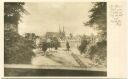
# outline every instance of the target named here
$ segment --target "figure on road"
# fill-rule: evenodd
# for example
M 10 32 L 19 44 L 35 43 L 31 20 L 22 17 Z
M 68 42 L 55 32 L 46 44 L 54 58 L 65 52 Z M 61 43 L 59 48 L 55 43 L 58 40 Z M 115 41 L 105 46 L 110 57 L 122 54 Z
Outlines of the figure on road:
M 70 49 L 70 46 L 68 41 L 67 40 L 66 45 L 67 51 L 71 50 Z

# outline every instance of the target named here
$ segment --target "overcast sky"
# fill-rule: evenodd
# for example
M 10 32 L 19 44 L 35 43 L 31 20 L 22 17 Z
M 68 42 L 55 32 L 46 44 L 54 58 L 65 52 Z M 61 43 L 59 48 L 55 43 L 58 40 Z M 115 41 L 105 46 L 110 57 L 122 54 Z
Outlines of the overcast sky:
M 46 33 L 47 31 L 51 32 L 55 32 L 58 31 L 60 25 L 61 29 L 64 25 L 66 33 L 80 34 L 84 34 L 88 35 L 95 32 L 94 30 L 88 27 L 85 27 L 83 24 L 83 22 L 87 22 L 85 21 L 89 20 L 88 15 L 89 15 L 88 11 L 92 8 L 92 4 L 90 3 L 68 3 L 70 2 L 66 3 L 59 2 L 57 3 L 49 2 L 45 2 L 41 3 L 26 3 L 24 7 L 30 14 L 28 15 L 24 15 L 22 19 L 22 23 L 19 24 L 19 32 L 20 34 L 29 33 L 36 33 L 36 35 L 42 35 Z

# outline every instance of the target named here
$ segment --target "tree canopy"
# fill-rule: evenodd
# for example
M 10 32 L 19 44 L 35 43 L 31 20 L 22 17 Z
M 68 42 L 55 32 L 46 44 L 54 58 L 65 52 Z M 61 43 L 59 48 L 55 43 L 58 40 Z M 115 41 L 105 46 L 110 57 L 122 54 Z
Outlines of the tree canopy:
M 106 61 L 104 60 L 106 60 L 107 48 L 107 38 L 106 40 L 107 36 L 107 7 L 106 2 L 96 2 L 92 3 L 94 4 L 92 8 L 92 9 L 89 10 L 90 14 L 89 16 L 89 20 L 83 24 L 86 26 L 93 27 L 96 25 L 96 29 L 100 32 L 99 33 L 97 38 L 100 40 L 94 42 L 96 42 L 95 44 L 91 44 L 91 42 L 88 44 L 86 42 L 86 41 L 81 42 L 81 44 L 79 48 L 80 52 L 86 53 L 86 49 L 90 52 L 87 53 L 90 55 L 90 58 L 95 60 L 96 55 L 98 56 L 98 60 L 96 60 L 100 63 L 99 59 L 100 60 Z M 86 38 L 81 38 L 84 40 L 86 40 Z M 86 46 L 87 45 L 89 45 L 89 46 L 87 49 Z
M 4 22 L 13 24 L 17 25 L 19 22 L 20 20 L 21 22 L 21 18 L 23 13 L 27 13 L 28 12 L 24 9 L 23 5 L 26 3 L 20 2 L 12 2 L 6 3 L 5 1 L 4 6 Z
M 4 55 L 5 61 L 3 62 L 10 64 L 14 63 L 17 64 L 27 63 L 31 63 L 31 58 L 34 54 L 32 50 L 33 48 L 31 42 L 27 42 L 29 41 L 22 36 L 18 34 L 18 27 L 19 21 L 21 21 L 22 14 L 26 12 L 26 11 L 23 6 L 26 3 L 20 2 L 5 2 L 4 5 Z M 17 31 L 14 31 L 15 28 Z
M 89 17 L 90 19 L 88 22 L 84 23 L 85 25 L 94 26 L 92 25 L 97 24 L 99 27 L 99 29 L 106 30 L 107 20 L 107 9 L 106 2 L 95 2 L 97 3 L 92 3 L 94 4 L 93 8 L 89 11 L 91 13 Z

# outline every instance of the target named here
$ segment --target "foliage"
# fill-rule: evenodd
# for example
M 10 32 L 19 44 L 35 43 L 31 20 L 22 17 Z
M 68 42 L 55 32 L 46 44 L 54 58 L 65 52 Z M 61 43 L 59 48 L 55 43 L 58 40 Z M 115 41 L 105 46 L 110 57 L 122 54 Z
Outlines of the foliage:
M 4 61 L 5 63 L 14 64 L 14 63 L 17 64 L 30 63 L 31 59 L 31 57 L 35 54 L 32 51 L 33 47 L 30 41 L 29 41 L 20 35 L 19 36 L 18 31 L 14 31 L 17 30 L 18 30 L 18 25 L 19 21 L 21 21 L 22 14 L 25 13 L 25 9 L 23 7 L 24 3 L 20 2 L 5 2 L 4 7 L 4 56 L 5 60 Z M 15 30 L 13 30 L 14 28 Z
M 91 15 L 89 16 L 90 20 L 89 21 L 84 24 L 86 25 L 88 25 L 93 26 L 91 25 L 96 24 L 100 27 L 99 28 L 103 30 L 105 28 L 106 30 L 107 20 L 107 14 L 106 16 L 107 11 L 106 2 L 98 2 L 94 3 L 94 4 L 93 8 L 88 12 L 91 12 Z
M 80 53 L 82 54 L 86 53 L 87 47 L 89 44 L 90 43 L 89 40 L 86 39 L 90 39 L 85 36 L 83 36 L 81 42 L 81 43 L 78 49 L 79 49 Z
M 18 25 L 19 21 L 21 21 L 21 18 L 23 13 L 27 13 L 27 12 L 23 7 L 23 5 L 26 3 L 20 2 L 5 2 L 4 5 L 4 22 L 12 24 Z
M 47 42 L 48 39 L 46 39 L 43 40 L 40 45 L 42 49 L 44 52 L 49 48 L 55 48 L 55 50 L 59 49 L 57 48 L 60 47 L 60 43 L 58 39 L 56 38 L 58 37 L 51 37 L 53 38 L 49 38 L 49 40 L 51 41 Z
M 91 50 L 89 54 L 90 54 L 91 59 L 93 59 L 96 53 L 98 55 L 100 59 L 105 60 L 106 56 L 107 48 L 106 49 L 107 44 L 106 40 L 103 40 L 99 42 L 98 41 L 96 45 L 92 46 L 91 46 L 90 50 Z
M 9 64 L 16 63 L 14 64 L 18 64 L 25 63 L 23 64 L 27 63 L 30 63 L 32 55 L 33 57 L 34 55 L 34 53 L 32 51 L 33 47 L 31 43 L 32 42 L 30 42 L 23 37 L 18 34 L 15 32 L 14 32 L 9 31 L 5 32 L 5 39 L 4 40 L 5 42 L 4 46 L 5 44 L 4 51 L 5 49 L 4 54 L 5 61 L 4 62 Z
M 104 60 L 102 61 L 106 60 L 106 58 L 107 54 L 106 56 L 107 52 L 106 50 L 107 50 L 106 46 L 107 48 L 107 39 L 106 41 L 107 37 L 107 9 L 106 2 L 95 2 L 93 7 L 92 8 L 89 12 L 90 12 L 90 14 L 89 18 L 90 18 L 85 24 L 84 22 L 85 26 L 94 27 L 95 25 L 98 27 L 96 27 L 98 31 L 100 31 L 98 35 L 100 36 L 97 38 L 101 39 L 97 41 L 99 42 L 95 42 L 97 43 L 93 45 L 94 44 L 90 45 L 89 49 L 88 47 L 89 53 L 91 59 L 94 59 L 96 55 L 100 58 L 97 60 Z M 81 44 L 82 48 L 83 46 L 83 51 L 85 50 L 84 45 L 86 44 L 82 43 Z
M 42 42 L 41 47 L 43 52 L 44 51 L 45 52 L 48 48 L 48 43 L 46 42 Z
M 58 37 L 53 37 L 52 42 L 53 42 L 53 46 L 55 49 L 55 50 L 59 49 L 57 48 L 60 47 L 60 43 L 58 39 L 56 38 Z
M 35 35 L 37 34 L 33 33 L 25 33 L 25 37 L 27 41 L 28 39 L 29 43 L 30 41 L 34 49 L 35 47 L 36 49 L 36 39 L 39 37 Z
M 97 25 L 97 29 L 101 31 L 100 34 L 104 39 L 105 41 L 107 37 L 107 5 L 106 4 L 108 3 L 104 2 L 96 2 L 96 4 L 95 2 L 93 7 L 89 12 L 91 13 L 89 17 L 90 18 L 88 22 L 84 23 L 86 27 L 87 26 L 94 27 L 94 25 Z
M 60 43 L 58 39 L 56 38 L 58 37 L 51 37 L 50 39 L 49 37 L 50 42 L 47 42 L 48 49 L 49 48 L 55 48 L 57 51 L 58 47 L 60 47 Z M 48 40 L 49 39 L 47 39 L 47 40 Z

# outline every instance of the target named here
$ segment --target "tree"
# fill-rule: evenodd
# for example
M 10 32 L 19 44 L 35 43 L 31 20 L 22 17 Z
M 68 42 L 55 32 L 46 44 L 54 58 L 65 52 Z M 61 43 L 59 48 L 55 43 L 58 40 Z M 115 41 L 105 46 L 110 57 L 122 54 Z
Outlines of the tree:
M 88 38 L 84 35 L 81 40 L 81 44 L 80 44 L 79 48 L 78 48 L 81 54 L 85 54 L 87 49 L 88 44 L 89 46 L 90 41 L 86 39 L 90 39 Z
M 42 52 L 43 50 L 44 52 L 45 53 L 48 47 L 48 43 L 46 41 L 42 42 L 42 46 L 41 44 L 42 48 Z
M 25 33 L 25 37 L 27 41 L 28 40 L 29 43 L 30 41 L 34 49 L 35 47 L 36 49 L 36 39 L 39 37 L 35 35 L 37 34 L 33 33 Z
M 51 37 L 47 39 L 47 44 L 48 48 L 55 48 L 55 50 L 59 49 L 57 48 L 60 47 L 60 43 L 58 39 L 56 38 L 58 37 Z
M 96 28 L 99 30 L 101 30 L 101 34 L 100 32 L 101 36 L 105 39 L 103 40 L 106 40 L 107 34 L 107 7 L 106 2 L 96 2 L 96 4 L 95 2 L 93 7 L 89 12 L 92 14 L 88 17 L 90 18 L 88 22 L 84 23 L 86 27 L 87 26 L 94 27 L 94 25 L 95 25 L 99 26 Z
M 53 46 L 55 49 L 55 50 L 59 49 L 57 48 L 60 47 L 60 43 L 58 39 L 56 38 L 58 37 L 53 37 L 52 41 L 53 39 Z
M 87 25 L 91 25 L 92 26 L 94 24 L 98 24 L 100 29 L 104 30 L 102 29 L 106 28 L 107 22 L 107 17 L 106 13 L 107 9 L 106 2 L 98 2 L 94 3 L 94 4 L 93 8 L 88 12 L 91 12 L 91 15 L 89 16 L 90 20 L 84 24 Z
M 102 62 L 106 61 L 107 52 L 106 54 L 107 50 L 107 46 L 106 48 L 107 43 L 106 40 L 103 40 L 99 42 L 98 41 L 96 45 L 90 47 L 90 51 L 89 56 L 90 54 L 90 59 L 95 60 L 97 63 L 102 64 L 101 60 L 102 61 L 104 61 Z M 95 58 L 96 54 L 98 57 L 98 59 L 96 61 Z M 105 64 L 106 66 L 106 63 Z
M 23 5 L 26 3 L 20 2 L 5 2 L 4 5 L 4 22 L 6 23 L 15 24 L 13 25 L 18 25 L 19 21 L 21 21 L 21 18 L 23 13 L 27 13 L 27 12 L 23 7 Z
M 35 54 L 32 51 L 33 47 L 32 49 L 32 44 L 25 39 L 25 38 L 18 34 L 18 25 L 21 20 L 22 14 L 26 13 L 26 11 L 23 6 L 26 3 L 20 2 L 5 2 L 4 5 L 4 58 L 5 58 L 4 62 L 6 63 L 13 64 L 11 63 L 20 64 L 18 63 L 22 64 L 21 63 L 27 64 L 25 63 L 31 63 L 31 57 Z
M 84 23 L 86 25 L 84 26 L 94 27 L 94 25 L 97 25 L 97 30 L 100 30 L 101 32 L 99 34 L 100 37 L 97 37 L 100 39 L 96 44 L 91 46 L 89 50 L 90 50 L 90 54 L 89 52 L 90 56 L 90 58 L 93 59 L 96 54 L 100 59 L 101 59 L 105 60 L 106 58 L 106 53 L 107 53 L 106 49 L 107 43 L 106 45 L 107 39 L 106 40 L 107 36 L 107 9 L 106 2 L 96 2 L 92 8 L 89 12 L 91 13 L 89 17 L 90 18 L 88 22 Z
M 106 54 L 106 49 L 107 51 L 106 47 L 107 43 L 105 40 L 100 41 L 102 42 L 97 42 L 97 44 L 91 47 L 91 52 L 89 53 L 92 57 L 90 58 L 93 58 L 94 55 L 97 51 L 97 53 L 104 61 Z

